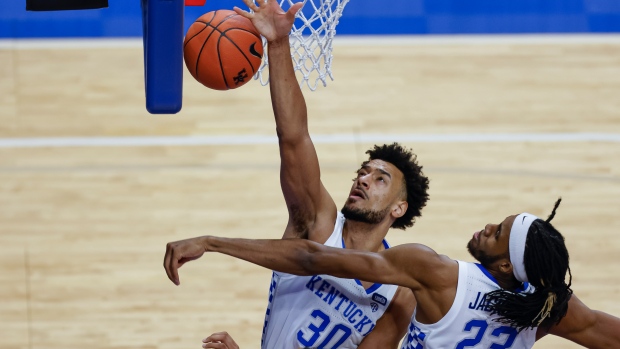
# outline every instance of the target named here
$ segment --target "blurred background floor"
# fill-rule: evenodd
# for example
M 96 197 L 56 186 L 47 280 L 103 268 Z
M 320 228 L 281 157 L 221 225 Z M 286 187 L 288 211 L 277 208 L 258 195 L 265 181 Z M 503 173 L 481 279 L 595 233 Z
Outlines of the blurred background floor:
M 253 81 L 236 91 L 210 91 L 185 74 L 183 110 L 177 115 L 149 115 L 144 108 L 142 49 L 130 45 L 118 48 L 0 48 L 0 134 L 3 139 L 23 138 L 29 146 L 0 145 L 0 304 L 1 348 L 71 349 L 76 348 L 199 348 L 201 339 L 215 331 L 228 330 L 243 348 L 258 348 L 266 304 L 270 271 L 220 255 L 208 255 L 181 268 L 181 287 L 168 282 L 162 264 L 166 242 L 206 234 L 235 237 L 280 238 L 288 218 L 279 185 L 279 160 L 276 140 L 257 142 L 255 136 L 275 136 L 268 89 Z M 430 202 L 413 228 L 388 234 L 390 243 L 422 242 L 454 258 L 471 260 L 464 247 L 473 232 L 508 215 L 526 210 L 546 218 L 559 195 L 564 199 L 553 222 L 565 236 L 570 251 L 575 293 L 589 306 L 620 316 L 620 277 L 618 273 L 620 185 L 620 43 L 591 42 L 505 43 L 494 40 L 484 43 L 443 43 L 379 45 L 360 42 L 335 46 L 333 70 L 336 80 L 312 93 L 305 89 L 312 136 L 337 135 L 331 142 L 317 141 L 323 181 L 338 205 L 343 204 L 355 171 L 372 143 L 371 135 L 400 142 L 414 149 L 431 180 Z M 216 140 L 210 145 L 164 145 L 158 137 L 148 146 L 125 146 L 114 143 L 122 138 L 110 138 L 107 145 L 31 146 L 37 138 L 82 137 L 95 141 L 104 137 L 143 137 L 147 136 L 205 137 Z M 610 135 L 615 141 L 552 140 L 550 133 L 598 133 Z M 578 348 L 565 341 L 546 337 L 535 347 Z M 493 142 L 485 136 L 524 133 L 523 139 Z M 447 139 L 415 140 L 414 135 L 444 135 Z

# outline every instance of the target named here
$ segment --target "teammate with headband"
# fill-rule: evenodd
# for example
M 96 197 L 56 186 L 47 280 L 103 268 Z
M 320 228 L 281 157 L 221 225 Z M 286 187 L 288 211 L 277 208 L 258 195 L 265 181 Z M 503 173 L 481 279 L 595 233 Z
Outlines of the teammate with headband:
M 348 307 L 347 301 L 330 292 L 330 285 L 320 275 L 325 274 L 343 278 L 353 278 L 377 283 L 401 285 L 410 288 L 416 297 L 417 305 L 402 349 L 463 348 L 531 348 L 536 340 L 549 333 L 563 337 L 589 348 L 620 348 L 620 319 L 602 312 L 591 310 L 572 295 L 568 252 L 563 237 L 550 223 L 559 204 L 558 200 L 550 217 L 545 221 L 527 213 L 509 216 L 499 224 L 487 224 L 484 229 L 474 234 L 467 246 L 469 252 L 481 263 L 471 263 L 453 260 L 421 244 L 406 244 L 375 253 L 327 247 L 317 243 L 297 239 L 283 240 L 264 240 L 232 239 L 206 236 L 175 242 L 168 244 L 164 264 L 169 279 L 179 285 L 178 269 L 183 263 L 199 258 L 205 252 L 218 252 L 249 261 L 267 268 L 297 275 L 316 275 L 306 286 L 326 302 L 340 303 L 338 309 L 349 313 L 347 326 L 354 326 L 357 321 L 356 312 Z M 222 348 L 207 340 L 205 348 Z M 333 335 L 335 344 L 347 331 Z M 316 331 L 320 331 L 322 317 L 317 317 Z

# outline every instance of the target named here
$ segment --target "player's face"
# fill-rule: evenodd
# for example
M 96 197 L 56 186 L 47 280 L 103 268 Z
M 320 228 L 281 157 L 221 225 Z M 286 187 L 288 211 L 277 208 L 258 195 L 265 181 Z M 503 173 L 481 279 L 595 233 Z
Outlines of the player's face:
M 363 221 L 367 223 L 379 223 L 392 211 L 395 204 L 406 200 L 404 193 L 404 178 L 402 172 L 390 163 L 380 160 L 372 160 L 367 162 L 359 169 L 346 202 L 343 208 L 343 212 L 348 219 Z
M 488 224 L 481 230 L 474 233 L 467 246 L 468 250 L 472 256 L 485 266 L 488 267 L 495 262 L 503 258 L 509 258 L 509 240 L 511 228 L 516 215 L 512 215 L 503 220 L 500 224 Z

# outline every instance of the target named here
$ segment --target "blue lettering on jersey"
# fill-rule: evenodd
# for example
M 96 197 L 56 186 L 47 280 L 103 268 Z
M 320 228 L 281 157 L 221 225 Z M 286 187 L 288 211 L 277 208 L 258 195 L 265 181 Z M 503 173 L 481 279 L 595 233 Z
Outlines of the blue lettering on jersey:
M 375 326 L 372 322 L 368 317 L 364 315 L 363 319 L 360 320 L 354 328 L 359 332 L 362 333 L 364 332 L 364 328 L 366 325 L 370 325 L 370 327 L 367 332 L 363 334 L 364 336 L 372 331 L 372 330 Z
M 365 337 L 375 326 L 371 318 L 364 314 L 364 312 L 356 303 L 352 301 L 335 286 L 330 284 L 327 280 L 325 280 L 320 276 L 316 275 L 311 277 L 305 286 L 309 291 L 320 299 L 326 304 L 331 306 L 343 315 L 343 318 L 347 319 L 349 323 L 354 325 L 354 329 Z M 379 294 L 374 293 L 373 299 L 385 305 L 387 304 L 387 298 Z
M 332 303 L 340 293 L 336 288 L 332 286 L 330 290 L 325 297 L 324 299 L 323 297 L 323 301 L 330 305 L 332 304 Z
M 307 282 L 306 287 L 312 291 L 314 291 L 315 283 L 323 279 L 320 276 L 316 275 L 314 276 L 312 276 L 308 283 Z
M 482 292 L 478 292 L 475 300 L 474 301 L 469 303 L 469 309 L 480 310 L 488 312 L 490 312 L 490 305 L 488 301 L 487 302 L 486 294 L 482 294 Z
M 344 311 L 343 314 L 345 317 L 349 317 L 352 313 L 357 307 L 357 306 L 355 303 L 351 302 Z
M 351 324 L 355 324 L 356 322 L 362 318 L 363 313 L 359 308 L 353 312 L 348 318 L 348 319 Z M 359 316 L 359 318 L 355 319 L 353 319 L 357 316 Z
M 336 310 L 340 310 L 339 309 L 343 302 L 349 302 L 349 301 L 348 297 L 344 296 L 346 295 L 340 294 L 341 300 L 335 308 Z
M 322 291 L 323 291 L 331 286 L 327 281 L 323 280 L 323 282 L 320 287 L 316 290 L 315 294 L 319 297 L 323 297 L 323 295 Z

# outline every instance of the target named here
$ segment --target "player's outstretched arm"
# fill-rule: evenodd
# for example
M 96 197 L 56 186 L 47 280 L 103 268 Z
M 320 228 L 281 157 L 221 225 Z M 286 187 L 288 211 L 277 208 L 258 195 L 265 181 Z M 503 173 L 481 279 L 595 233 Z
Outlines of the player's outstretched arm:
M 268 240 L 235 239 L 210 236 L 203 236 L 191 239 L 168 243 L 164 260 L 164 267 L 170 280 L 179 285 L 178 270 L 184 263 L 201 257 L 204 252 L 219 252 L 274 270 L 297 275 L 309 275 L 326 274 L 343 278 L 353 278 L 371 282 L 404 286 L 413 290 L 432 285 L 438 280 L 441 282 L 445 274 L 450 272 L 449 268 L 454 266 L 454 262 L 436 253 L 428 247 L 418 244 L 401 245 L 376 253 L 329 247 L 311 241 L 298 239 Z
M 570 298 L 567 314 L 558 324 L 550 328 L 549 333 L 572 341 L 587 348 L 597 349 L 620 348 L 620 318 L 618 318 L 603 312 L 590 309 L 574 295 Z
M 336 206 L 321 182 L 318 158 L 308 130 L 306 103 L 296 78 L 290 53 L 289 36 L 297 11 L 303 6 L 301 2 L 294 4 L 287 12 L 283 11 L 276 0 L 260 1 L 258 6 L 251 0 L 243 0 L 254 13 L 250 13 L 235 7 L 237 13 L 250 19 L 258 30 L 268 41 L 269 74 L 271 97 L 280 149 L 281 163 L 280 181 L 289 212 L 289 221 L 283 237 L 307 237 L 315 241 L 324 242 L 331 232 L 336 218 Z

